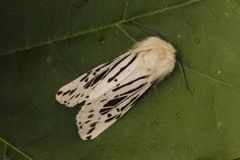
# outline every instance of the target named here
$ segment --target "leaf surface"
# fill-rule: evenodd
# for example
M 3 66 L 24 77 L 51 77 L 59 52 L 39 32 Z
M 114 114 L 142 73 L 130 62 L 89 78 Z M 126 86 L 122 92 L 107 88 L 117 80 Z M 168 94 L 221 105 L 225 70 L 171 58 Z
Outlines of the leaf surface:
M 5 7 L 1 8 L 2 16 L 0 32 L 1 36 L 0 49 L 0 138 L 0 157 L 7 159 L 65 160 L 94 159 L 115 159 L 142 160 L 146 159 L 157 160 L 161 159 L 196 160 L 235 159 L 240 157 L 240 106 L 240 75 L 239 71 L 240 49 L 239 41 L 240 35 L 240 15 L 239 11 L 240 1 L 236 0 L 136 0 L 95 0 L 89 1 L 85 0 L 53 1 L 41 0 L 37 1 L 11 1 L 3 0 L 0 4 Z M 187 90 L 180 72 L 177 67 L 171 75 L 162 82 L 152 87 L 125 116 L 93 141 L 82 141 L 78 136 L 75 121 L 75 116 L 80 108 L 69 109 L 55 102 L 55 92 L 62 86 L 88 70 L 125 52 L 136 42 L 151 35 L 134 26 L 133 20 L 160 33 L 167 40 L 175 46 L 183 62 L 186 72 L 190 87 L 193 92 L 192 96 Z

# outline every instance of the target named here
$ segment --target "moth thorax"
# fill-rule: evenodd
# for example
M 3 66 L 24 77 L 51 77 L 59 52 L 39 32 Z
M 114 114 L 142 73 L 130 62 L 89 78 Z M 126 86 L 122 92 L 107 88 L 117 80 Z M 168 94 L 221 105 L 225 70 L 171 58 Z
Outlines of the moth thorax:
M 175 57 L 171 55 L 168 55 L 168 53 L 160 51 L 160 50 L 153 49 L 149 51 L 144 53 L 143 57 L 143 61 L 144 65 L 148 67 L 154 69 L 152 68 L 164 67 L 164 65 L 168 64 L 170 62 L 171 64 L 171 61 L 175 61 Z
M 168 43 L 162 40 L 158 39 L 153 42 L 155 43 L 149 43 L 149 44 L 151 47 L 151 49 L 150 49 L 145 52 L 143 52 L 143 62 L 145 67 L 147 67 L 148 71 L 150 71 L 152 75 L 156 78 L 162 76 L 160 77 L 164 77 L 172 71 L 175 65 L 175 49 Z

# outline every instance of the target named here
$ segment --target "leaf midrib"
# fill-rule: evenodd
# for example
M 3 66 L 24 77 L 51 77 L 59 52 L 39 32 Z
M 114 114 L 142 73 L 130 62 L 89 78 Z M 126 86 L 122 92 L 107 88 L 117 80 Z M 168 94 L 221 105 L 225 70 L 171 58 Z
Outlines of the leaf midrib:
M 127 0 L 126 2 L 123 11 L 122 19 L 112 23 L 102 26 L 92 28 L 82 31 L 77 32 L 70 35 L 54 39 L 48 39 L 47 41 L 38 43 L 20 48 L 9 50 L 5 52 L 0 53 L 0 57 L 1 56 L 12 54 L 15 54 L 19 52 L 22 52 L 26 50 L 30 50 L 36 48 L 41 47 L 55 43 L 67 40 L 78 37 L 79 36 L 83 36 L 83 35 L 91 33 L 96 32 L 107 29 L 112 27 L 116 27 L 116 25 L 120 25 L 132 21 L 147 17 L 162 13 L 172 10 L 187 6 L 198 2 L 202 1 L 204 0 L 191 0 L 186 2 L 185 2 L 170 6 L 153 11 L 143 14 L 128 18 L 129 19 L 125 19 L 126 14 L 128 5 Z

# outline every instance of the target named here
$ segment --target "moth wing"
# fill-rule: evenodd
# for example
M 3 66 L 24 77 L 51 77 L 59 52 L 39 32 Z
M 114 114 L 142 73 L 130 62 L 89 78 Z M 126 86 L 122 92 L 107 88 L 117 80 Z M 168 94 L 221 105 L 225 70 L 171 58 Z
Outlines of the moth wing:
M 64 104 L 68 107 L 73 107 L 78 104 L 83 104 L 87 101 L 89 100 L 89 93 L 91 93 L 97 85 L 98 87 L 100 80 L 101 82 L 105 75 L 106 76 L 111 68 L 114 67 L 117 63 L 130 54 L 129 52 L 126 53 L 106 63 L 104 63 L 87 72 L 71 82 L 65 85 L 58 90 L 56 95 L 56 99 L 60 104 Z M 106 85 L 102 84 L 105 88 L 106 88 Z
M 139 70 L 139 72 L 134 71 L 132 74 L 117 85 L 111 90 L 97 99 L 89 103 L 84 105 L 79 112 L 76 117 L 76 119 L 80 137 L 84 140 L 94 139 L 106 129 L 110 126 L 126 113 L 134 104 L 136 101 L 152 84 L 151 77 L 147 71 Z

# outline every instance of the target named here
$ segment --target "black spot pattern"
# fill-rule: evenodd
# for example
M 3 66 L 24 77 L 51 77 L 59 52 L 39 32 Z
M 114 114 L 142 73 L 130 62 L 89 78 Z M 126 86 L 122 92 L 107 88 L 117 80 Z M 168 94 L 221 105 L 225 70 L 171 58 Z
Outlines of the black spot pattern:
M 104 108 L 100 109 L 99 113 L 103 115 L 109 112 L 112 108 L 113 107 L 109 108 Z
M 90 114 L 88 117 L 88 119 L 93 117 L 94 115 L 95 114 Z
M 69 95 L 71 95 L 78 89 L 76 88 L 72 90 L 69 92 Z
M 127 83 L 120 86 L 118 85 L 120 84 L 116 85 L 119 86 L 115 88 L 112 90 L 114 92 L 120 89 L 128 86 L 134 83 L 139 80 L 144 79 L 150 76 L 147 75 L 145 76 L 143 76 L 133 80 Z
M 99 102 L 103 102 L 107 100 L 108 99 L 104 99 Z
M 119 95 L 121 96 L 126 95 L 141 89 L 147 84 L 147 83 L 148 82 L 144 83 L 135 88 L 128 91 L 122 94 Z
M 106 103 L 103 107 L 114 106 L 123 101 L 127 96 L 123 96 L 123 97 L 116 98 L 111 100 Z
M 61 95 L 64 96 L 70 92 L 70 90 L 69 90 L 65 92 Z
M 92 109 L 88 112 L 91 113 L 95 111 Z
M 131 55 L 129 54 L 127 55 L 120 60 L 116 63 L 112 66 L 114 67 L 110 67 L 112 68 L 107 72 L 109 73 L 117 66 L 124 60 Z M 106 73 L 106 75 L 102 77 L 102 79 L 106 77 L 107 75 Z
M 121 116 L 121 114 L 117 115 L 115 119 L 119 119 Z
M 102 66 L 101 66 L 94 71 L 98 72 L 103 68 L 107 66 L 113 62 L 115 60 L 112 60 L 106 63 Z
M 101 74 L 97 76 L 93 79 L 90 81 L 92 81 L 89 86 L 93 86 L 95 84 L 105 76 L 108 71 L 108 70 L 105 71 L 101 73 Z
M 92 127 L 87 133 L 88 134 L 92 133 L 92 132 L 95 128 L 96 127 Z
M 80 94 L 80 93 L 76 95 L 75 98 L 78 98 Z
M 87 136 L 86 139 L 89 140 L 90 140 L 92 136 L 90 135 L 91 136 Z
M 57 94 L 58 96 L 62 94 L 64 92 L 62 91 L 58 91 Z
M 86 124 L 90 122 L 91 121 L 89 120 L 84 123 Z
M 116 117 L 117 117 L 117 115 L 112 117 L 111 117 L 105 120 L 106 123 L 111 121 L 112 120 Z
M 95 122 L 91 124 L 90 127 L 95 127 L 98 122 Z
M 85 100 L 83 101 L 82 101 L 77 105 L 82 106 L 87 102 Z
M 120 70 L 112 77 L 108 79 L 108 82 L 110 82 L 122 72 L 130 65 L 133 63 L 137 56 L 136 54 L 130 61 L 130 62 L 127 63 L 124 67 L 120 68 Z
M 70 101 L 74 96 L 74 95 L 69 99 Z
M 86 75 L 79 81 L 82 82 L 83 81 L 90 75 L 91 71 L 87 72 Z

